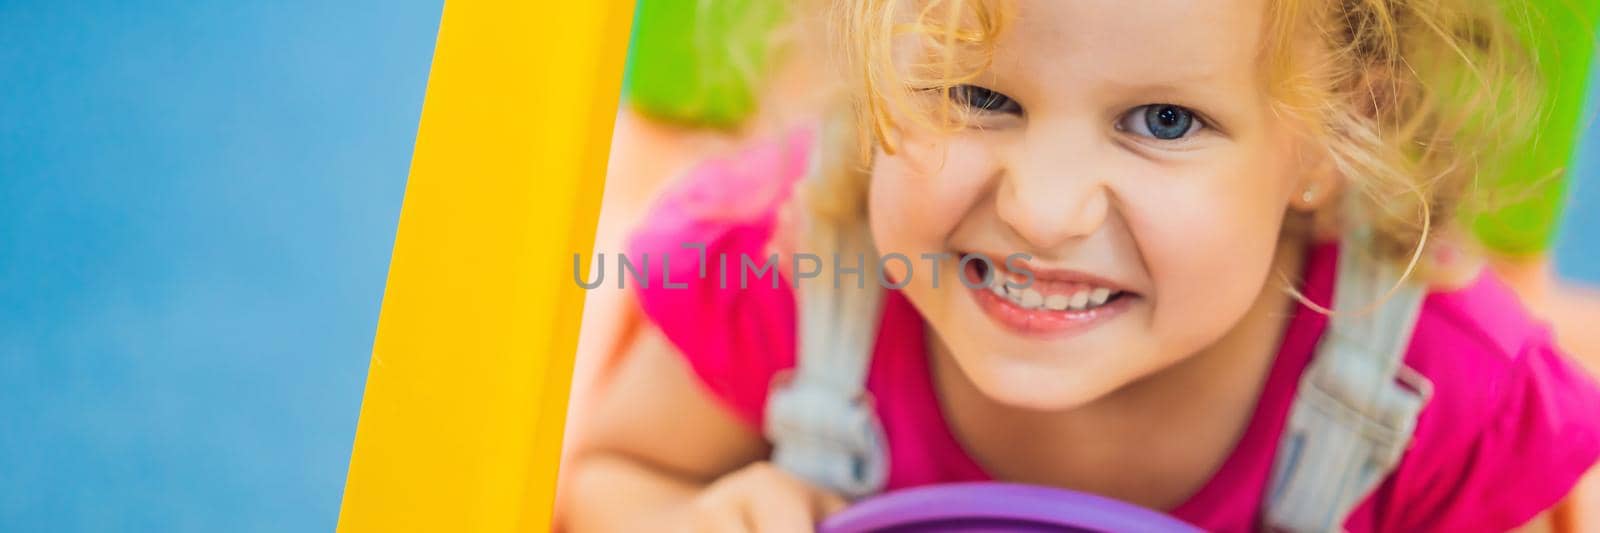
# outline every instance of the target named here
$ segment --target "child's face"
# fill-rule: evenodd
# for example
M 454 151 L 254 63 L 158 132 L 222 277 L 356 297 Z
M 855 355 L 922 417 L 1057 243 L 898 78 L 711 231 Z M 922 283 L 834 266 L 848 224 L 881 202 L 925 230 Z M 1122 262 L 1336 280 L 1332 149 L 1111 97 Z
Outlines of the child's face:
M 965 373 L 986 395 L 1008 404 L 1042 409 L 1079 406 L 1203 350 L 1237 325 L 1267 285 L 1286 211 L 1306 186 L 1287 127 L 1272 115 L 1258 58 L 1265 6 L 1261 0 L 1194 2 L 1187 0 L 1020 0 L 1015 21 L 1000 38 L 992 68 L 970 86 L 951 95 L 978 114 L 970 127 L 949 137 L 907 127 L 896 155 L 877 154 L 872 173 L 870 197 L 871 229 L 882 253 L 901 252 L 917 261 L 905 293 L 929 321 Z M 963 254 L 983 254 L 999 262 L 1012 253 L 1026 253 L 1037 278 L 1030 290 L 1003 295 L 963 286 L 953 275 Z M 938 289 L 922 253 L 955 253 L 940 264 Z M 897 279 L 906 279 L 899 262 L 886 263 Z M 977 276 L 980 263 L 971 261 L 965 275 Z

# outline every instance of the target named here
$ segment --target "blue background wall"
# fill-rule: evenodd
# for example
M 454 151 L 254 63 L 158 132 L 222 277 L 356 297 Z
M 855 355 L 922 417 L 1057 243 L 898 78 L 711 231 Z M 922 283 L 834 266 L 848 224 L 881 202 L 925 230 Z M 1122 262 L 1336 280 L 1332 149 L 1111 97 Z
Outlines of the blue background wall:
M 245 1 L 0 1 L 0 531 L 328 531 L 335 524 L 409 162 L 443 0 Z
M 1588 110 L 1583 118 L 1584 136 L 1574 160 L 1573 173 L 1577 178 L 1569 182 L 1569 201 L 1563 213 L 1563 221 L 1558 230 L 1558 240 L 1554 254 L 1558 273 L 1566 278 L 1584 281 L 1593 286 L 1600 286 L 1600 66 L 1591 69 L 1591 75 Z
M 440 9 L 440 0 L 47 2 L 0 1 L 0 531 L 324 531 L 335 522 Z M 1592 135 L 1558 254 L 1563 273 L 1600 282 L 1600 137 Z

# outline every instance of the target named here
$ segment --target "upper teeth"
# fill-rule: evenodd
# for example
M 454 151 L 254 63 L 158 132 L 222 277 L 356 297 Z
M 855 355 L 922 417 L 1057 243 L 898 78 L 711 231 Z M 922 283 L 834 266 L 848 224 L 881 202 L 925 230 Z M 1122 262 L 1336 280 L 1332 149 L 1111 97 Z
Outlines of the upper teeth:
M 1027 288 L 1014 288 L 1007 286 L 1006 280 L 1000 276 L 993 276 L 989 288 L 994 294 L 1006 298 L 1014 304 L 1025 309 L 1072 310 L 1083 310 L 1090 309 L 1103 305 L 1114 294 L 1110 288 L 1085 286 L 1069 294 L 1053 294 L 1046 296 L 1031 287 Z

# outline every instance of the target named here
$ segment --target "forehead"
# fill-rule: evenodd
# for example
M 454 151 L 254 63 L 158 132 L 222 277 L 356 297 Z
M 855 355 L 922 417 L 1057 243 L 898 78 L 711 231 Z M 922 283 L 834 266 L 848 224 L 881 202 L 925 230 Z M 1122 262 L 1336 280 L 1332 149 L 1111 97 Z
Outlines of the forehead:
M 1256 72 L 1267 0 L 1016 0 L 1016 20 L 997 43 L 995 68 L 1018 68 L 1045 82 L 1100 80 L 1111 83 L 1170 84 L 1253 79 Z

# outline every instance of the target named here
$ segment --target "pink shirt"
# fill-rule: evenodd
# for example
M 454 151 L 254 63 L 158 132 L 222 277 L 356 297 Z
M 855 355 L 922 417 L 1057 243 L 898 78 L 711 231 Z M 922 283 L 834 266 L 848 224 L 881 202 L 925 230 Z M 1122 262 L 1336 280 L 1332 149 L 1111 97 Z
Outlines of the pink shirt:
M 1351 531 L 1501 531 L 1521 524 L 1559 501 L 1600 454 L 1600 391 L 1588 376 L 1554 349 L 1548 330 L 1527 316 L 1512 292 L 1486 274 L 1464 289 L 1430 294 L 1425 301 L 1405 361 L 1434 384 L 1434 397 L 1420 416 L 1411 447 L 1388 478 L 1344 522 Z M 795 365 L 796 324 L 793 292 L 785 279 L 772 288 L 773 271 L 739 289 L 740 254 L 763 263 L 784 188 L 804 171 L 811 136 L 801 131 L 785 141 L 757 148 L 732 159 L 707 162 L 663 196 L 629 243 L 630 260 L 650 255 L 650 287 L 635 290 L 644 311 L 682 353 L 708 390 L 759 433 L 769 385 L 776 374 Z M 992 479 L 964 450 L 947 426 L 932 385 L 920 314 L 898 291 L 888 291 L 867 384 L 886 433 L 890 459 L 889 490 L 939 483 Z M 1300 305 L 1288 323 L 1284 339 L 1246 431 L 1215 475 L 1190 500 L 1167 512 L 1209 531 L 1257 530 L 1264 489 L 1299 380 L 1327 323 L 1326 317 Z M 1302 292 L 1323 306 L 1331 300 L 1338 249 L 1332 244 L 1309 249 Z M 706 244 L 706 277 L 700 279 L 700 250 L 681 247 L 685 244 Z M 719 255 L 727 256 L 727 284 L 722 285 Z M 660 257 L 670 255 L 670 272 L 662 272 Z

